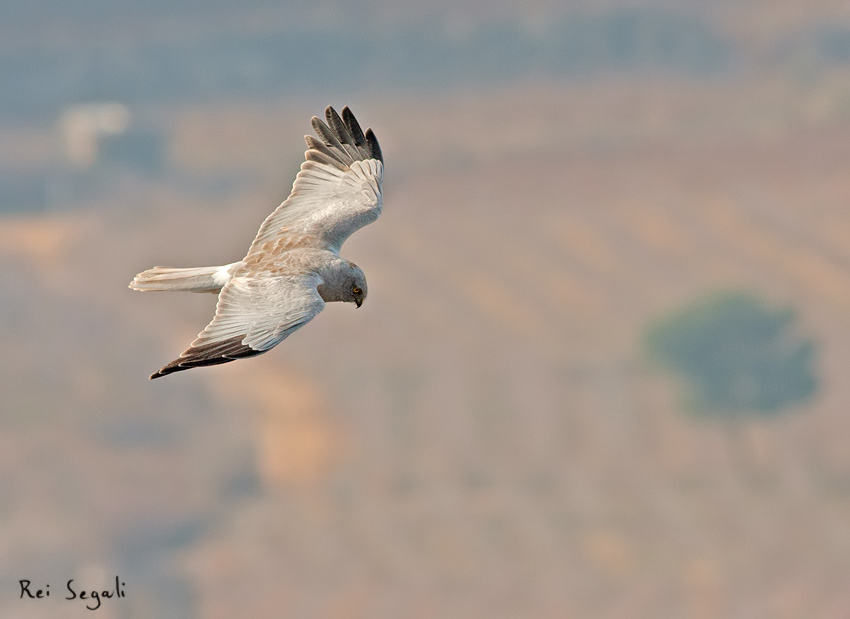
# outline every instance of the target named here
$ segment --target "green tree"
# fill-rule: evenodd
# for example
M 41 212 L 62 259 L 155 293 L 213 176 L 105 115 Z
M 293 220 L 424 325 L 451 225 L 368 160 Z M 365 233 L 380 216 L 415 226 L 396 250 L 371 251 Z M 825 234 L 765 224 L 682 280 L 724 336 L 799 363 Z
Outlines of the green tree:
M 771 308 L 754 296 L 739 292 L 728 292 L 709 296 L 661 318 L 648 328 L 646 342 L 649 355 L 666 368 L 683 377 L 686 383 L 686 402 L 689 408 L 700 413 L 737 415 L 743 413 L 770 414 L 811 397 L 817 388 L 812 368 L 815 347 L 814 342 L 799 335 L 793 328 L 795 316 L 791 308 Z

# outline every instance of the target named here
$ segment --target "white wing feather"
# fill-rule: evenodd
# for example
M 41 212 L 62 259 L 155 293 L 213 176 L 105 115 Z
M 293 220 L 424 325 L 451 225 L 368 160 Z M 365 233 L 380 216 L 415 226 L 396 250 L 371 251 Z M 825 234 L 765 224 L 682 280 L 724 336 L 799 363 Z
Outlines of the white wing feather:
M 219 364 L 263 353 L 269 350 L 321 312 L 325 304 L 316 289 L 321 279 L 316 275 L 281 277 L 261 279 L 234 278 L 224 286 L 220 294 L 214 318 L 185 351 L 176 359 L 154 374 L 152 378 L 189 368 Z
M 383 164 L 380 148 L 370 129 L 364 134 L 348 109 L 344 107 L 342 120 L 330 106 L 326 111 L 327 124 L 314 116 L 312 123 L 320 140 L 305 135 L 308 148 L 289 197 L 264 221 L 247 254 L 265 251 L 268 242 L 291 235 L 306 235 L 315 238 L 318 245 L 336 252 L 353 232 L 377 219 L 382 209 L 382 186 Z

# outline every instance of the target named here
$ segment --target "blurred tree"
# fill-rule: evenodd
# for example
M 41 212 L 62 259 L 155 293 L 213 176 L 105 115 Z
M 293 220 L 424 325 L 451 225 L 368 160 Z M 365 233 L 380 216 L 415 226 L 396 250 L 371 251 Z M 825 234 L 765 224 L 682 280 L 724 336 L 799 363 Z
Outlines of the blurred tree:
M 739 292 L 727 292 L 706 297 L 659 320 L 648 328 L 646 343 L 649 354 L 664 367 L 684 377 L 686 381 L 689 408 L 699 413 L 737 415 L 744 413 L 768 414 L 777 412 L 785 406 L 811 398 L 816 389 L 816 381 L 811 368 L 815 347 L 814 342 L 799 335 L 793 330 L 794 312 L 788 308 L 771 308 L 754 296 Z

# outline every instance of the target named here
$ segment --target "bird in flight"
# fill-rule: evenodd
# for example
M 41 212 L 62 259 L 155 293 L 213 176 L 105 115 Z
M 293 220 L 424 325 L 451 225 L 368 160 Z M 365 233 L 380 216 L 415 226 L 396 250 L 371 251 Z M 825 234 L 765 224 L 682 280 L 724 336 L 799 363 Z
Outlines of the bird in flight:
M 311 124 L 318 138 L 305 136 L 308 148 L 289 197 L 267 217 L 243 260 L 222 266 L 191 268 L 154 267 L 136 275 L 128 287 L 140 291 L 183 291 L 215 293 L 219 295 L 214 318 L 180 356 L 151 375 L 151 379 L 192 368 L 220 364 L 265 353 L 321 312 L 327 302 L 354 302 L 359 309 L 368 294 L 365 274 L 358 266 L 338 255 L 342 244 L 355 231 L 377 219 L 382 209 L 383 158 L 379 144 L 370 128 L 364 133 L 349 108 L 344 106 L 341 117 L 330 105 L 325 111 L 326 122 L 314 116 Z

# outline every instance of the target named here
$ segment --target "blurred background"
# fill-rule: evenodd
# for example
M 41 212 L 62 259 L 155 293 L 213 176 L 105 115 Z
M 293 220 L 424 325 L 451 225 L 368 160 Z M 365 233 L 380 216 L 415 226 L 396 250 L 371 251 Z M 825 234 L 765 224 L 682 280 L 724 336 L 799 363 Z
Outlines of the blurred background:
M 103 602 L 99 618 L 689 617 L 850 617 L 850 209 L 850 11 L 844 1 L 497 1 L 272 0 L 4 0 L 0 15 L 0 560 L 2 617 L 90 617 L 82 602 L 62 600 L 68 578 L 89 589 L 109 588 L 119 574 L 127 597 Z M 350 239 L 343 250 L 369 277 L 370 297 L 362 310 L 335 304 L 267 356 L 148 382 L 147 376 L 181 352 L 213 315 L 214 296 L 136 294 L 126 288 L 134 274 L 149 267 L 225 264 L 242 258 L 262 219 L 286 197 L 302 157 L 310 117 L 349 104 L 363 125 L 373 127 L 385 153 L 384 215 Z M 18 580 L 52 584 L 50 600 L 20 600 Z

